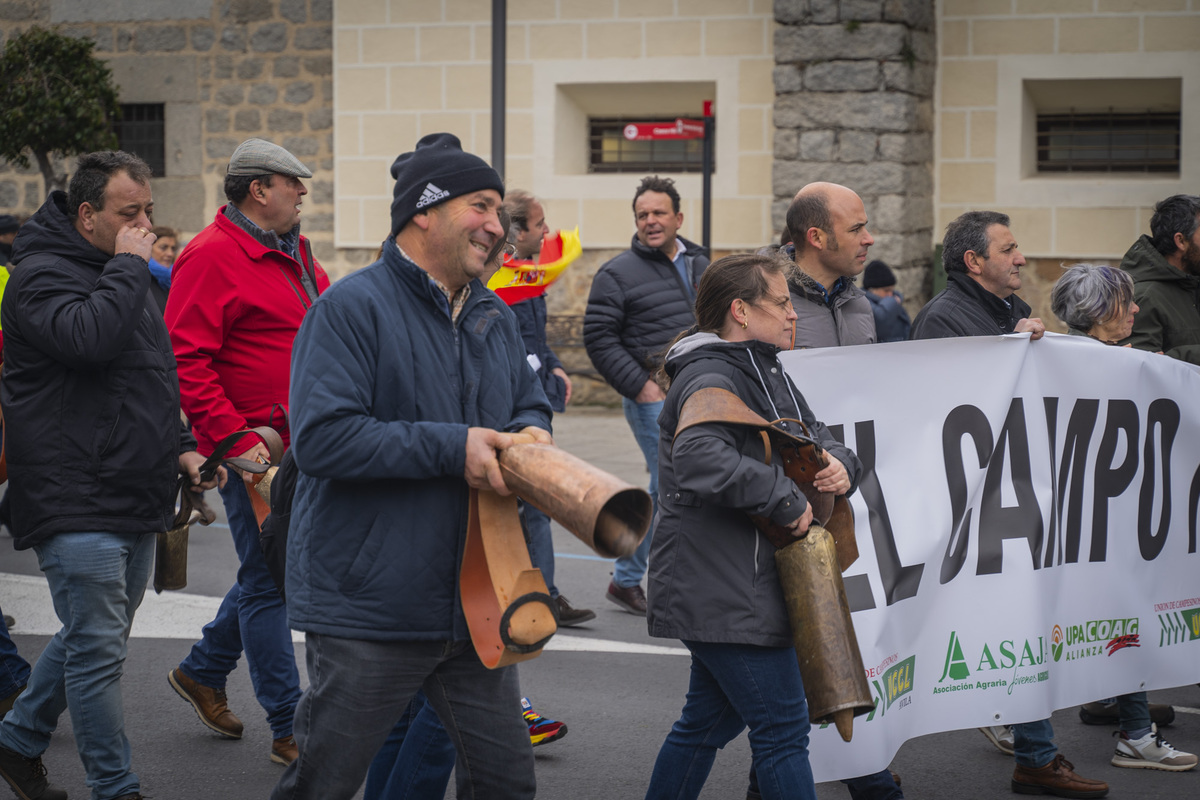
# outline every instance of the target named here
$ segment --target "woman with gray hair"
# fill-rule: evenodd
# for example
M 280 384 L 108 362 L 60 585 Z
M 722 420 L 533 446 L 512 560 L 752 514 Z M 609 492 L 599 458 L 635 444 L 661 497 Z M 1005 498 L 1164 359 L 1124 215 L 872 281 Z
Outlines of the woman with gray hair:
M 1085 336 L 1105 344 L 1116 345 L 1131 335 L 1134 318 L 1139 309 L 1133 298 L 1134 286 L 1131 276 L 1120 268 L 1081 263 L 1068 267 L 1051 292 L 1052 311 L 1067 324 L 1069 335 Z M 1081 719 L 1090 725 L 1116 721 L 1120 727 L 1112 761 L 1113 766 L 1174 771 L 1190 771 L 1197 763 L 1197 756 L 1176 750 L 1158 734 L 1156 723 L 1167 724 L 1174 719 L 1174 711 L 1170 706 L 1148 705 L 1147 694 L 1143 691 L 1084 705 L 1080 710 Z M 1117 713 L 1115 721 L 1110 713 L 1114 706 Z
M 1117 267 L 1079 263 L 1068 268 L 1053 288 L 1051 296 L 1052 311 L 1067 325 L 1069 334 L 1089 337 L 1106 344 L 1116 344 L 1131 335 L 1134 317 L 1139 309 L 1133 299 L 1134 284 L 1129 274 Z

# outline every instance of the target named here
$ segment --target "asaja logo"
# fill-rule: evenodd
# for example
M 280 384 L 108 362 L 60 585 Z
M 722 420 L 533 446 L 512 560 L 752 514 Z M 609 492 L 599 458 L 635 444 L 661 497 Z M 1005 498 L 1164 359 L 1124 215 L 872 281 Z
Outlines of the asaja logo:
M 1048 670 L 1034 671 L 1044 663 L 1045 650 L 1043 637 L 1022 640 L 1022 645 L 1017 645 L 1015 639 L 1006 639 L 998 642 L 984 643 L 977 649 L 973 646 L 965 646 L 957 631 L 953 631 L 949 639 L 941 677 L 933 690 L 934 694 L 1001 687 L 1009 687 L 1010 693 L 1014 686 L 1044 681 L 1049 678 Z M 1013 670 L 1007 677 L 994 676 L 995 672 Z M 976 676 L 974 683 L 970 679 L 974 672 Z
M 966 662 L 958 635 L 956 631 L 952 632 L 948 647 L 943 672 L 939 682 L 944 682 L 948 677 L 952 680 L 964 680 L 970 676 L 970 670 Z
M 1053 660 L 1058 663 L 1062 655 L 1064 643 L 1064 635 L 1061 627 L 1057 624 L 1053 627 L 1051 639 L 1052 644 L 1051 649 Z

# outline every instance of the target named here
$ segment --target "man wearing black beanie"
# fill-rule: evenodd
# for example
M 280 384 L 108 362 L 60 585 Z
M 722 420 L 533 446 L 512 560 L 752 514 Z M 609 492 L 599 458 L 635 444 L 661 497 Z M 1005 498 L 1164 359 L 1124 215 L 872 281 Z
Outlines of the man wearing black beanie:
M 391 235 L 383 242 L 381 259 L 332 286 L 311 308 L 295 340 L 290 400 L 293 453 L 300 473 L 290 525 L 286 586 L 290 627 L 305 632 L 310 683 L 297 708 L 294 732 L 300 751 L 271 796 L 275 800 L 351 798 L 361 785 L 372 758 L 420 688 L 456 744 L 458 795 L 524 799 L 535 796 L 534 764 L 514 665 L 487 670 L 476 655 L 459 600 L 458 572 L 466 532 L 468 487 L 507 493 L 496 455 L 512 443 L 511 432 L 523 432 L 550 444 L 550 408 L 525 352 L 512 312 L 480 282 L 491 247 L 506 236 L 497 216 L 504 192 L 499 175 L 481 159 L 463 151 L 455 135 L 432 133 L 395 161 Z

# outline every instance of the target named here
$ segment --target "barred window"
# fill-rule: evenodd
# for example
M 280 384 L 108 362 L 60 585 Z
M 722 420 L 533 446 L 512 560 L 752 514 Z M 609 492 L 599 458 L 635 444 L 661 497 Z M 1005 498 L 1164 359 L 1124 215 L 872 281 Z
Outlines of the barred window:
M 1105 113 L 1039 113 L 1037 117 L 1037 169 L 1039 173 L 1058 172 L 1117 172 L 1180 173 L 1180 112 L 1117 112 L 1111 110 Z
M 121 104 L 121 118 L 114 126 L 120 149 L 137 155 L 148 164 L 154 177 L 165 177 L 165 104 L 148 104 Z
M 588 172 L 593 173 L 634 173 L 671 172 L 675 173 L 702 172 L 703 139 L 628 140 L 625 135 L 626 125 L 654 123 L 670 126 L 675 124 L 676 116 L 667 118 L 627 117 L 588 118 L 589 152 Z

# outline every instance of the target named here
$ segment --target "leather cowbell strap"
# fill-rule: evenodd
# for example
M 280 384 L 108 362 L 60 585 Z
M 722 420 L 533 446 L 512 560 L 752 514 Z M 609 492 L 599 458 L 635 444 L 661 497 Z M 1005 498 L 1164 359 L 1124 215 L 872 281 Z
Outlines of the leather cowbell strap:
M 490 491 L 471 489 L 467 536 L 460 573 L 460 595 L 472 642 L 482 663 L 490 670 L 536 657 L 557 629 L 554 604 L 540 570 L 532 566 L 518 511 L 517 498 L 512 495 L 505 497 Z
M 488 490 L 471 489 L 467 535 L 460 572 L 460 597 L 474 647 L 485 668 L 493 669 L 535 658 L 557 630 L 557 620 L 552 599 L 540 570 L 532 565 L 519 514 L 516 495 L 503 496 Z M 516 443 L 532 443 L 534 437 L 524 434 L 510 434 Z
M 854 531 L 853 512 L 846 498 L 817 490 L 813 484 L 816 474 L 829 463 L 829 456 L 821 445 L 807 436 L 793 434 L 778 426 L 784 422 L 796 425 L 807 434 L 807 428 L 802 421 L 791 419 L 767 420 L 752 410 L 734 393 L 716 386 L 695 391 L 685 402 L 680 411 L 675 437 L 688 428 L 701 424 L 710 423 L 740 426 L 757 430 L 762 439 L 766 463 L 771 464 L 773 449 L 779 452 L 785 473 L 804 494 L 813 511 L 813 522 L 829 530 L 836 544 L 839 565 L 843 571 L 858 559 L 858 550 Z M 797 539 L 790 531 L 765 517 L 751 514 L 749 518 L 777 549 L 785 547 Z
M 261 426 L 256 428 L 237 431 L 222 439 L 212 453 L 199 467 L 202 482 L 212 480 L 218 468 L 224 464 L 233 467 L 242 473 L 250 499 L 260 526 L 269 510 L 269 505 L 255 485 L 261 481 L 269 487 L 269 479 L 263 480 L 269 470 L 272 476 L 285 450 L 280 435 L 271 427 Z M 188 534 L 193 523 L 208 525 L 216 519 L 216 515 L 207 504 L 202 494 L 191 491 L 191 477 L 185 473 L 180 476 L 177 487 L 179 507 L 170 530 L 158 534 L 156 542 L 156 559 L 153 583 L 156 594 L 166 590 L 178 590 L 186 587 Z M 226 458 L 229 451 L 248 434 L 257 435 L 266 445 L 270 454 L 270 463 L 266 464 L 238 457 Z

